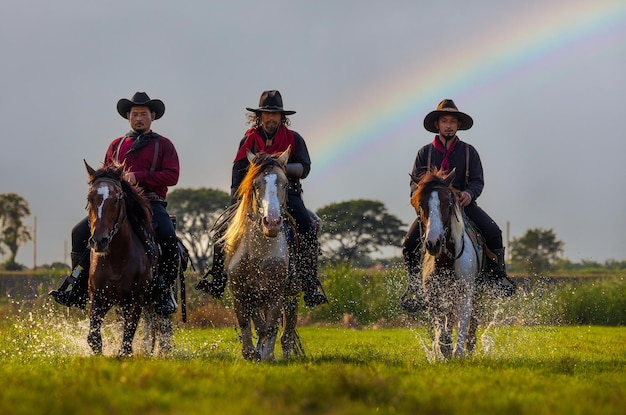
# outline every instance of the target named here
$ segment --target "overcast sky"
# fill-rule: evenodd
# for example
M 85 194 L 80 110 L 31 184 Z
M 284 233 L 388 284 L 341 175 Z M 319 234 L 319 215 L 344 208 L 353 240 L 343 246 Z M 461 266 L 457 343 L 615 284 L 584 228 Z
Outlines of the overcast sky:
M 152 126 L 176 144 L 182 167 L 178 187 L 229 189 L 232 160 L 245 128 L 245 107 L 256 107 L 262 90 L 280 89 L 286 109 L 296 110 L 291 126 L 306 139 L 313 162 L 311 175 L 304 182 L 306 205 L 315 210 L 330 203 L 362 198 L 379 200 L 408 226 L 415 214 L 409 203 L 409 176 L 417 149 L 434 138 L 422 126 L 424 116 L 446 97 L 475 119 L 473 128 L 458 135 L 478 149 L 484 168 L 486 187 L 478 202 L 502 227 L 505 240 L 522 236 L 530 228 L 552 229 L 564 244 L 564 255 L 571 260 L 626 260 L 626 140 L 624 136 L 626 81 L 626 4 L 623 0 L 431 1 L 402 0 L 230 1 L 165 1 L 4 0 L 0 6 L 0 115 L 3 150 L 0 154 L 0 193 L 14 192 L 25 198 L 31 207 L 30 227 L 37 217 L 37 265 L 69 259 L 70 230 L 85 214 L 86 174 L 82 159 L 98 166 L 110 141 L 128 131 L 128 123 L 116 113 L 116 102 L 142 90 L 166 103 L 165 115 Z M 33 242 L 20 248 L 18 262 L 33 266 Z

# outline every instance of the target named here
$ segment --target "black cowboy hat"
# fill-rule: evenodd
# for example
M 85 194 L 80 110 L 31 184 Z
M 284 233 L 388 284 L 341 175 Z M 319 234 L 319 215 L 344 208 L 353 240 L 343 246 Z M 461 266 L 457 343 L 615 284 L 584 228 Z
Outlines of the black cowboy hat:
M 468 115 L 459 111 L 452 99 L 444 99 L 439 104 L 435 110 L 429 113 L 424 120 L 424 126 L 427 131 L 434 133 L 439 133 L 435 126 L 435 121 L 437 121 L 441 115 L 453 115 L 459 118 L 460 124 L 459 130 L 469 130 L 473 125 L 473 119 Z
M 264 91 L 260 98 L 259 104 L 259 108 L 254 109 L 252 108 L 246 107 L 247 110 L 255 113 L 262 112 L 279 112 L 285 115 L 291 115 L 296 113 L 296 111 L 284 110 L 282 98 L 280 92 L 276 90 L 272 90 L 268 91 Z
M 147 106 L 151 111 L 155 113 L 155 120 L 157 120 L 163 116 L 165 109 L 164 103 L 160 100 L 156 99 L 152 99 L 144 92 L 136 92 L 130 100 L 124 98 L 119 100 L 117 104 L 117 111 L 123 118 L 127 119 L 127 115 L 133 106 Z

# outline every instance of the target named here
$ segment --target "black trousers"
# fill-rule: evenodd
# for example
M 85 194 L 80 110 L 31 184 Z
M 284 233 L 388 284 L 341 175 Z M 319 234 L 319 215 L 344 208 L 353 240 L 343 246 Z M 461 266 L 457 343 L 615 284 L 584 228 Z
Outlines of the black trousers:
M 300 235 L 308 235 L 314 231 L 313 225 L 312 221 L 300 195 L 291 193 L 292 194 L 288 194 L 287 207 L 287 212 L 293 217 L 295 221 L 297 226 L 297 230 Z
M 465 213 L 476 226 L 485 239 L 485 243 L 490 250 L 503 248 L 502 231 L 492 218 L 481 208 L 473 201 L 469 206 L 464 207 Z M 422 239 L 421 220 L 417 217 L 407 232 L 403 242 L 403 246 L 405 254 L 415 252 L 421 249 Z

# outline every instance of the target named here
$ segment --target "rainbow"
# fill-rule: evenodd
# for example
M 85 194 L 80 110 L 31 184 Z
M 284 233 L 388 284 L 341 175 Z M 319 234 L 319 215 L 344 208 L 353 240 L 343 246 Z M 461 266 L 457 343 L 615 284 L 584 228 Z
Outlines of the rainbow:
M 390 74 L 391 81 L 382 85 L 376 85 L 355 98 L 349 110 L 340 112 L 325 123 L 321 129 L 308 131 L 306 136 L 315 138 L 315 146 L 309 144 L 315 171 L 313 181 L 323 183 L 354 162 L 389 147 L 390 143 L 418 128 L 421 133 L 423 116 L 443 98 L 452 98 L 459 101 L 469 101 L 471 97 L 490 93 L 502 88 L 513 86 L 519 81 L 536 74 L 558 76 L 558 71 L 554 70 L 564 58 L 583 53 L 587 50 L 623 46 L 626 36 L 626 3 L 622 0 L 564 2 L 557 6 L 545 4 L 517 13 L 513 25 L 509 19 L 490 33 L 463 42 L 464 48 L 450 51 L 411 68 L 400 74 Z M 437 71 L 428 66 L 428 62 L 437 62 Z

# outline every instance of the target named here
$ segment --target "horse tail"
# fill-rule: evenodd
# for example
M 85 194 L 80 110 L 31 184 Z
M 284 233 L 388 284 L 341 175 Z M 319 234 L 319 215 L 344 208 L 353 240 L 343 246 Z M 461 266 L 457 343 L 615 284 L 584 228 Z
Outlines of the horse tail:
M 294 329 L 294 344 L 295 352 L 296 356 L 306 357 L 305 351 L 303 346 L 302 343 L 301 338 L 297 330 L 298 329 Z

